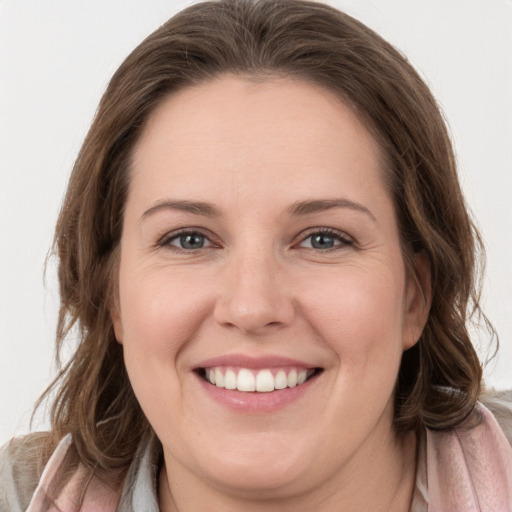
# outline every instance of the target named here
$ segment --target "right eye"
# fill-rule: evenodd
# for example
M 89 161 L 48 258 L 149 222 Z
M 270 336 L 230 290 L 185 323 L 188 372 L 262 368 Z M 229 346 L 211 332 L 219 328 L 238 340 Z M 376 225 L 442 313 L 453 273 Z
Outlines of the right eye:
M 213 244 L 205 235 L 199 232 L 187 231 L 165 237 L 160 244 L 161 246 L 175 248 L 185 251 L 191 251 L 211 247 Z
M 321 228 L 311 232 L 304 237 L 298 246 L 307 249 L 313 249 L 325 252 L 347 248 L 354 245 L 354 241 L 342 232 L 329 228 Z

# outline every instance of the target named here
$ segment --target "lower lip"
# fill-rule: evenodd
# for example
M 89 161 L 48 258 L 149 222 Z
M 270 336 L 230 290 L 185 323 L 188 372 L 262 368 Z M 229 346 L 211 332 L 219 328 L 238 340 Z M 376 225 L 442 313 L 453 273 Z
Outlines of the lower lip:
M 196 374 L 196 376 L 202 387 L 210 397 L 228 408 L 245 413 L 265 413 L 279 410 L 298 400 L 313 387 L 319 377 L 319 373 L 313 376 L 301 385 L 271 392 L 243 392 L 217 387 L 211 384 Z

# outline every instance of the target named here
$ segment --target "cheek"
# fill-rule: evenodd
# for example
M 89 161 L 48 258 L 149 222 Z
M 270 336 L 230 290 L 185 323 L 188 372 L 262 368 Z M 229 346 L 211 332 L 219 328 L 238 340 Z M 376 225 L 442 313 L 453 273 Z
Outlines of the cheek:
M 180 280 L 180 272 L 173 272 L 172 280 L 168 273 L 155 269 L 134 270 L 127 265 L 121 268 L 119 293 L 122 329 L 123 333 L 122 343 L 126 368 L 135 393 L 143 409 L 148 417 L 154 420 L 155 411 L 173 409 L 180 394 L 162 394 L 161 389 L 181 390 L 180 371 L 180 352 L 196 334 L 205 314 L 205 297 L 204 290 L 190 285 L 186 280 Z
M 166 271 L 159 269 L 144 269 L 132 273 L 127 265 L 124 274 L 122 268 L 120 275 L 120 306 L 123 329 L 123 344 L 144 352 L 149 355 L 154 352 L 159 352 L 163 355 L 175 354 L 186 340 L 191 336 L 204 315 L 205 289 L 191 283 L 184 275 L 181 279 L 180 272 L 173 269 Z
M 354 371 L 380 358 L 391 357 L 393 361 L 401 355 L 403 312 L 403 279 L 397 277 L 396 273 L 386 268 L 373 270 L 369 267 L 352 267 L 343 269 L 317 280 L 317 286 L 304 285 L 302 295 L 302 308 L 310 323 L 315 326 L 339 358 L 339 364 Z

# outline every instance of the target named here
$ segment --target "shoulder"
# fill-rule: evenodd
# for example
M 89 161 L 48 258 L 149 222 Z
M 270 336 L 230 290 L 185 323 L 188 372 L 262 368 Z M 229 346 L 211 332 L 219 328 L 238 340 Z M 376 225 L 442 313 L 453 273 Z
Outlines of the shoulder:
M 453 429 L 442 431 L 427 430 L 426 443 L 426 460 L 427 472 L 425 481 L 428 482 L 428 503 L 432 510 L 488 510 L 512 511 L 510 499 L 512 487 L 512 448 L 510 441 L 512 418 L 512 405 L 510 399 L 511 392 L 490 392 L 485 394 L 465 421 Z
M 49 433 L 34 433 L 25 436 L 13 439 L 0 448 L 0 510 L 8 510 L 12 512 L 23 511 L 27 508 L 50 454 Z
M 512 389 L 510 390 L 500 391 L 492 390 L 485 392 L 481 399 L 481 403 L 492 413 L 511 445 L 512 445 Z
M 51 434 L 30 434 L 30 435 L 12 440 L 0 449 L 0 512 L 23 512 L 28 508 L 36 510 L 74 510 L 83 507 L 88 510 L 101 510 L 105 512 L 114 512 L 117 508 L 122 489 L 125 471 L 115 471 L 107 477 L 100 477 L 95 468 L 87 467 L 80 459 L 77 448 L 70 434 L 65 436 L 54 446 Z

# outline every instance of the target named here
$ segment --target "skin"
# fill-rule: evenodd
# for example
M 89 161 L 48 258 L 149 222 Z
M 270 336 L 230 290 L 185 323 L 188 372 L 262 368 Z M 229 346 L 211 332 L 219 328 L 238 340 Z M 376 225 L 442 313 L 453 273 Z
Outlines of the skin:
M 118 303 L 112 314 L 117 339 L 123 346 L 127 370 L 137 398 L 163 446 L 165 463 L 160 475 L 159 496 L 161 511 L 228 510 L 409 510 L 415 477 L 415 439 L 412 434 L 397 438 L 392 425 L 393 392 L 403 351 L 417 342 L 428 316 L 428 301 L 414 279 L 407 279 L 393 205 L 384 181 L 379 146 L 353 112 L 332 93 L 309 83 L 287 79 L 256 81 L 228 75 L 172 94 L 152 114 L 135 149 L 121 244 Z M 240 413 L 211 399 L 194 370 L 202 360 L 228 354 L 287 356 L 323 369 L 300 398 L 274 411 Z M 210 203 L 218 215 L 160 206 L 165 201 L 198 201 Z M 300 201 L 345 199 L 344 204 L 315 211 L 290 212 Z M 182 229 L 202 234 L 203 247 L 186 250 L 177 234 Z M 331 229 L 333 248 L 313 247 L 311 235 Z M 421 283 L 428 292 L 428 265 L 417 255 Z

